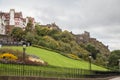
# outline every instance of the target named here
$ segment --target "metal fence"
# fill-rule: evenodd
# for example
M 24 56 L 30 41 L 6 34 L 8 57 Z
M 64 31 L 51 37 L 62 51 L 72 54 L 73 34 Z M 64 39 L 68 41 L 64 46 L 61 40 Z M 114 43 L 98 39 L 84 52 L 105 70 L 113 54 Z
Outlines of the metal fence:
M 114 75 L 120 75 L 120 73 L 119 72 L 107 71 L 91 71 L 82 69 L 66 68 L 61 67 L 47 66 L 33 66 L 29 65 L 15 64 L 6 64 L 0 63 L 0 76 L 21 76 L 34 77 L 32 76 L 37 77 L 52 77 L 56 78 L 54 77 L 59 78 L 74 78 L 89 77 L 101 77 L 99 76 L 104 77 Z
M 88 70 L 79 69 L 67 68 L 58 67 L 48 66 L 32 66 L 28 65 L 16 64 L 6 64 L 0 63 L 0 76 L 31 76 L 46 77 L 58 77 L 67 78 L 71 78 L 82 77 L 82 76 L 90 74 L 90 71 Z

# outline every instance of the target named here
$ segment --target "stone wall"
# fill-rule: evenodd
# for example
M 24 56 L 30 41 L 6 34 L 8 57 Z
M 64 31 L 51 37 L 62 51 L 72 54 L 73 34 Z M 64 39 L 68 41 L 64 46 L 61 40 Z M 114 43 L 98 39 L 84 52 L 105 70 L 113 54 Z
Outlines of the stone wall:
M 48 78 L 36 77 L 22 77 L 10 76 L 0 76 L 0 80 L 72 80 L 74 79 L 66 79 L 54 78 Z M 79 80 L 80 79 L 76 79 L 74 80 Z
M 61 78 L 63 79 L 59 78 L 48 78 L 34 77 L 23 77 L 9 76 L 0 76 L 0 80 L 108 80 L 114 77 L 117 77 L 115 76 L 104 77 L 98 78 L 70 78 L 69 79 Z

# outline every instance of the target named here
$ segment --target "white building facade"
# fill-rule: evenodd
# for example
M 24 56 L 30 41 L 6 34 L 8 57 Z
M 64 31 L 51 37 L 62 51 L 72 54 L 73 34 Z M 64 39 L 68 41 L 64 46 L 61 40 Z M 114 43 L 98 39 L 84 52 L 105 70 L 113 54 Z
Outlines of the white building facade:
M 15 27 L 21 27 L 19 28 L 25 29 L 25 27 L 26 27 L 28 22 L 29 22 L 30 19 L 34 25 L 34 22 L 35 24 L 34 18 L 30 17 L 23 18 L 22 13 L 23 12 L 15 12 L 15 10 L 14 9 L 10 9 L 10 11 L 8 12 L 0 12 L 0 34 L 4 35 L 8 33 L 13 25 Z

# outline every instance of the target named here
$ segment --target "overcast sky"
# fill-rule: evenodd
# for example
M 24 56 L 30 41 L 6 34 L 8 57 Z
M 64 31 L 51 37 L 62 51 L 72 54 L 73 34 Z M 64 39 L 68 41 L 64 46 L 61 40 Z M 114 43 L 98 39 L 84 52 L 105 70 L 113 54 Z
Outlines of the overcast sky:
M 19 11 L 23 12 L 23 16 L 30 16 L 35 17 L 36 21 L 40 22 L 42 24 L 46 24 L 55 22 L 61 29 L 66 30 L 64 29 L 71 31 L 76 34 L 80 34 L 86 31 L 90 32 L 92 37 L 96 38 L 100 41 L 104 43 L 106 45 L 108 45 L 110 50 L 119 49 L 120 49 L 120 0 L 0 0 L 0 11 L 10 12 L 9 11 L 10 8 L 17 10 L 15 11 Z

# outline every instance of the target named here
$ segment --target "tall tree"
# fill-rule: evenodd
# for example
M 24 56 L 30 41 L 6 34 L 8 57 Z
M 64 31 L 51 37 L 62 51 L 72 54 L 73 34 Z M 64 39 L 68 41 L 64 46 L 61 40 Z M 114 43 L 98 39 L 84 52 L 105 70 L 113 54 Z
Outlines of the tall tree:
M 13 37 L 15 41 L 19 41 L 23 39 L 23 32 L 22 28 L 18 27 L 14 27 L 11 32 L 11 36 Z
M 97 55 L 99 52 L 100 51 L 96 49 L 92 44 L 89 44 L 86 46 L 86 50 L 90 52 L 94 60 L 95 58 L 96 60 Z
M 109 62 L 108 66 L 114 69 L 117 69 L 118 67 L 119 62 L 118 59 L 120 59 L 120 50 L 116 50 L 112 51 L 109 57 Z
M 31 21 L 30 20 L 27 24 L 26 28 L 25 29 L 26 32 L 32 32 L 33 30 L 33 25 Z

